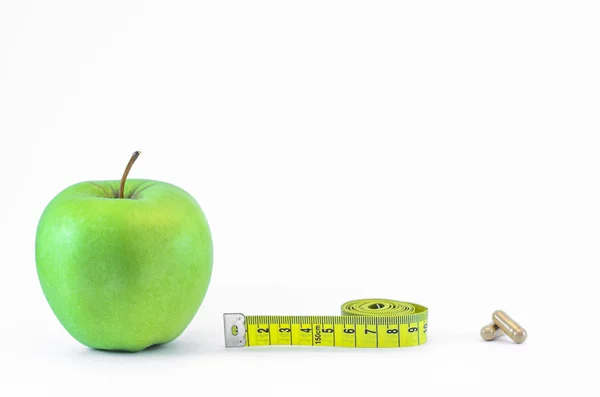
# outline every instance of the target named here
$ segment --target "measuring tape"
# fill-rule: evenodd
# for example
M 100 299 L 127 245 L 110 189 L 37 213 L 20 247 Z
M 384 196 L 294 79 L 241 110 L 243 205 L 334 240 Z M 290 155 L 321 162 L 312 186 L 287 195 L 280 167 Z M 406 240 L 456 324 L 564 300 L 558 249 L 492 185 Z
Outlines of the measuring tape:
M 224 313 L 225 343 L 226 347 L 248 347 L 277 345 L 320 346 L 356 348 L 394 348 L 423 345 L 427 340 L 428 309 L 422 305 L 385 299 L 360 299 L 344 303 L 341 308 L 342 315 L 336 316 L 276 316 L 266 315 L 248 316 L 238 313 Z

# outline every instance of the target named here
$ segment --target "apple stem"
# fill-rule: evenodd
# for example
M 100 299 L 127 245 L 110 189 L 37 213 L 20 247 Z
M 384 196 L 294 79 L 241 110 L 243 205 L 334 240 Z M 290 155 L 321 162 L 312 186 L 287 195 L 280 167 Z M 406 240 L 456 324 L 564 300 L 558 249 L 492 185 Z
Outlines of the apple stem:
M 125 183 L 128 175 L 134 163 L 137 159 L 141 153 L 140 151 L 135 151 L 132 155 L 128 163 L 121 179 L 120 187 L 119 192 L 119 198 L 124 198 L 124 193 Z

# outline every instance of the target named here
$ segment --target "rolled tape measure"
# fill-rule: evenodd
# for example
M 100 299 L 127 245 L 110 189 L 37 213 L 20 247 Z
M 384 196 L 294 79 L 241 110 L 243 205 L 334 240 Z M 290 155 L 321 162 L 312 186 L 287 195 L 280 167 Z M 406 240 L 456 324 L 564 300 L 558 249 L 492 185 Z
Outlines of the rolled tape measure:
M 386 299 L 361 299 L 343 303 L 340 316 L 305 316 L 253 315 L 249 316 L 239 313 L 224 313 L 225 347 L 248 347 L 281 345 L 359 348 L 394 348 L 416 346 L 426 343 L 427 337 L 428 309 L 422 305 Z

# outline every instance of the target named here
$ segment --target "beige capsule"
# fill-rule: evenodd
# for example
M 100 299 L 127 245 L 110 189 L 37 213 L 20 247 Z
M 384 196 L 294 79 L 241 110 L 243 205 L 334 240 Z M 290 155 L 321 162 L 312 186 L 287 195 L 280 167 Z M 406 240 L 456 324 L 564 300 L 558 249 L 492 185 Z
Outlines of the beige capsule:
M 527 334 L 526 330 L 522 327 L 502 310 L 496 310 L 492 316 L 493 323 L 509 337 L 516 343 L 520 344 L 524 342 L 527 338 Z
M 483 327 L 480 332 L 482 338 L 486 341 L 491 341 L 503 335 L 503 331 L 494 323 L 493 322 Z

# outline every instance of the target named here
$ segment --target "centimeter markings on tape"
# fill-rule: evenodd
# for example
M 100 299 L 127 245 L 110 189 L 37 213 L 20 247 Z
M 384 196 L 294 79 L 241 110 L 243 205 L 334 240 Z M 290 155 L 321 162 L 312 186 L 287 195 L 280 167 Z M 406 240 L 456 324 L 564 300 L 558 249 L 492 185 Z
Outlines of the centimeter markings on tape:
M 428 308 L 417 304 L 385 299 L 362 299 L 343 303 L 342 314 L 337 316 L 318 316 L 260 315 L 246 316 L 240 313 L 224 313 L 225 347 L 247 347 L 280 345 L 319 346 L 357 348 L 394 348 L 423 345 L 427 340 Z

